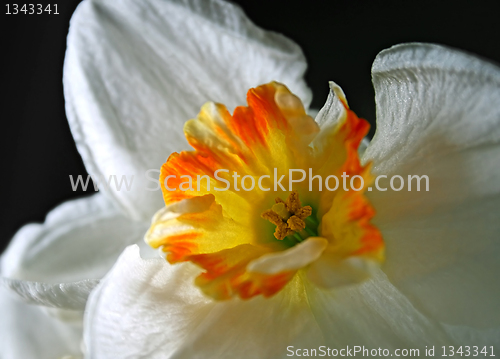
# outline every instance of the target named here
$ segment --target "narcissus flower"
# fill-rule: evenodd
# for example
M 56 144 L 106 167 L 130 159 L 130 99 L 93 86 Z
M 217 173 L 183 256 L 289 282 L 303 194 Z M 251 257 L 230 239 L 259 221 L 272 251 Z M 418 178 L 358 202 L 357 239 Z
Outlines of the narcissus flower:
M 280 292 L 304 267 L 313 282 L 325 287 L 357 282 L 368 277 L 370 268 L 383 259 L 383 243 L 380 232 L 369 222 L 374 213 L 361 188 L 370 185 L 369 165 L 361 166 L 358 156 L 358 147 L 370 126 L 349 110 L 341 89 L 333 84 L 329 106 L 318 115 L 321 127 L 306 112 L 300 100 L 282 84 L 270 83 L 250 90 L 247 95 L 248 107 L 237 107 L 232 116 L 222 104 L 206 103 L 197 118 L 186 123 L 184 130 L 189 143 L 194 147 L 195 151 L 172 154 L 162 168 L 160 179 L 166 207 L 156 214 L 145 241 L 155 248 L 161 247 L 171 264 L 189 260 L 205 270 L 195 280 L 204 293 L 216 299 L 228 299 L 236 295 L 245 299 L 261 294 L 268 297 Z M 339 187 L 341 175 L 357 178 L 362 183 L 353 189 L 351 180 Z M 336 186 L 323 183 L 326 178 L 336 178 Z M 305 181 L 307 170 L 310 177 Z
M 135 175 L 132 191 L 108 191 L 62 205 L 50 213 L 43 225 L 29 225 L 21 229 L 2 258 L 2 284 L 37 307 L 20 302 L 1 289 L 0 350 L 3 358 L 51 358 L 68 354 L 99 358 L 183 358 L 286 357 L 290 348 L 344 348 L 355 345 L 390 350 L 436 346 L 489 346 L 498 351 L 500 323 L 499 243 L 500 173 L 500 69 L 469 55 L 432 44 L 403 44 L 379 53 L 372 67 L 377 109 L 377 130 L 368 148 L 357 148 L 367 129 L 365 122 L 352 113 L 339 86 L 333 85 L 327 102 L 314 120 L 307 115 L 311 94 L 302 78 L 306 65 L 300 48 L 284 37 L 256 28 L 236 6 L 217 0 L 132 1 L 85 0 L 72 18 L 64 74 L 65 93 L 71 130 L 88 171 L 94 175 Z M 363 191 L 319 191 L 317 179 L 309 192 L 308 183 L 294 183 L 295 192 L 288 189 L 288 169 L 301 169 L 313 175 L 357 175 L 364 179 Z M 374 177 L 380 175 L 428 175 L 431 191 L 367 191 Z M 256 179 L 264 174 L 274 178 L 274 167 L 286 190 L 274 189 L 271 179 L 262 179 L 262 186 L 270 189 L 215 191 L 226 186 L 213 178 L 215 169 L 229 169 L 218 174 L 233 183 L 232 172 Z M 192 174 L 194 191 L 169 191 L 162 180 L 177 174 Z M 150 169 L 160 169 L 164 198 L 153 189 Z M 162 249 L 167 259 L 158 257 L 141 239 L 146 231 L 149 244 Z M 204 178 L 198 192 L 196 175 L 208 175 L 211 189 Z M 166 181 L 172 189 L 180 185 L 173 176 Z

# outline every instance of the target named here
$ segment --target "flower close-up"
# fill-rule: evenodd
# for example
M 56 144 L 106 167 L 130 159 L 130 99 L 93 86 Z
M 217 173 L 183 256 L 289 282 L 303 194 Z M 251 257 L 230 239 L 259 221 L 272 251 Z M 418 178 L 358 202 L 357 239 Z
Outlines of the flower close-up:
M 348 105 L 349 94 L 333 81 L 324 84 L 330 92 L 322 109 L 311 108 L 312 94 L 304 79 L 307 63 L 300 47 L 286 37 L 255 26 L 238 6 L 221 0 L 83 0 L 73 15 L 68 36 L 63 79 L 66 112 L 73 137 L 88 172 L 95 178 L 111 176 L 134 179 L 120 190 L 109 186 L 88 197 L 65 202 L 50 212 L 43 224 L 29 224 L 19 229 L 1 258 L 0 306 L 2 310 L 0 358 L 283 358 L 289 356 L 349 356 L 353 349 L 356 356 L 406 356 L 465 356 L 488 357 L 500 354 L 500 220 L 500 68 L 473 55 L 441 45 L 415 42 L 396 45 L 378 53 L 371 68 L 376 108 L 376 133 L 369 138 L 370 124 Z

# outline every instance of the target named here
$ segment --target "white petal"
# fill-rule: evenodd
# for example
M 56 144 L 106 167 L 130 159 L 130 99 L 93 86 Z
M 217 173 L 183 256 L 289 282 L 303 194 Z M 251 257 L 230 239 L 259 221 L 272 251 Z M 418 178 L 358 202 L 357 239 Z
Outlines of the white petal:
M 140 260 L 137 248 L 131 246 L 122 255 L 115 266 L 91 295 L 86 316 L 85 338 L 90 358 L 116 357 L 138 358 L 142 357 L 155 358 L 268 358 L 285 357 L 287 345 L 294 345 L 298 348 L 310 345 L 320 345 L 322 338 L 303 293 L 293 284 L 269 300 L 261 297 L 246 301 L 236 300 L 225 302 L 216 302 L 202 296 L 198 288 L 193 285 L 193 279 L 200 271 L 189 263 L 172 266 L 162 260 Z
M 223 302 L 214 302 L 202 296 L 192 282 L 199 270 L 188 264 L 172 266 L 161 260 L 140 260 L 137 248 L 130 247 L 122 255 L 115 266 L 92 294 L 88 304 L 85 338 L 90 358 L 113 357 L 142 358 L 278 358 L 288 356 L 287 348 L 317 348 L 322 345 L 332 348 L 344 348 L 348 345 L 365 345 L 371 348 L 423 348 L 427 345 L 442 345 L 455 344 L 438 323 L 427 319 L 391 284 L 380 270 L 375 272 L 375 278 L 359 286 L 327 292 L 309 283 L 305 292 L 299 275 L 282 291 L 270 298 L 257 297 L 247 301 L 235 300 Z
M 386 262 L 384 269 L 391 281 L 410 298 L 415 306 L 431 317 L 453 325 L 468 325 L 484 328 L 500 326 L 500 278 L 497 274 L 500 270 L 500 249 L 498 212 L 500 208 L 500 169 L 497 162 L 500 155 L 500 69 L 469 55 L 435 45 L 408 44 L 394 47 L 379 54 L 372 68 L 377 104 L 377 131 L 364 156 L 363 161 L 372 161 L 375 174 L 402 175 L 407 186 L 401 191 L 367 192 L 377 212 L 374 222 L 382 231 L 386 245 Z M 429 191 L 416 191 L 416 179 L 411 192 L 407 190 L 408 175 L 427 175 L 429 179 Z M 388 181 L 380 181 L 383 186 L 388 187 Z
M 319 124 L 323 131 L 324 128 L 333 128 L 345 117 L 346 113 L 345 108 L 342 104 L 343 100 L 347 105 L 347 101 L 344 93 L 340 86 L 339 86 L 334 82 L 330 80 L 329 85 L 330 89 L 328 97 L 326 102 L 324 106 L 320 109 L 315 118 L 315 121 Z
M 490 345 L 494 347 L 494 353 L 499 352 L 500 350 L 500 327 L 481 330 L 464 326 L 443 325 L 444 328 L 448 334 L 454 341 L 455 343 L 459 343 L 463 346 L 469 346 L 471 350 L 471 355 L 474 355 L 473 345 L 479 347 L 479 351 L 483 349 L 483 347 L 487 347 L 488 353 L 491 353 Z
M 116 357 L 156 357 L 167 357 L 179 347 L 186 334 L 197 326 L 206 314 L 203 310 L 210 311 L 210 301 L 202 296 L 197 288 L 193 286 L 194 277 L 200 270 L 189 264 L 171 266 L 163 259 L 141 260 L 137 246 L 133 246 L 126 249 L 112 269 L 89 298 L 85 322 L 85 341 L 89 358 Z
M 20 302 L 4 289 L 0 287 L 0 358 L 5 359 L 34 358 L 45 359 L 61 358 L 68 355 L 78 356 L 82 354 L 80 348 L 82 333 L 81 323 L 64 322 L 51 316 L 44 308 L 30 305 Z
M 55 284 L 35 282 L 22 280 L 17 280 L 1 277 L 0 280 L 0 285 L 7 288 L 18 295 L 28 303 L 41 305 L 49 307 L 61 308 L 73 310 L 84 310 L 89 293 L 93 290 L 98 283 L 98 280 L 85 280 L 76 282 Z
M 140 240 L 148 227 L 147 223 L 133 222 L 124 216 L 100 194 L 64 203 L 50 212 L 43 224 L 29 224 L 20 229 L 3 255 L 1 264 L 3 285 L 13 290 L 25 299 L 43 305 L 74 309 L 83 309 L 87 295 L 101 277 L 109 270 L 125 247 Z
M 323 153 L 326 147 L 330 146 L 331 142 L 331 136 L 338 130 L 338 126 L 346 120 L 347 114 L 344 104 L 347 105 L 347 101 L 344 92 L 337 84 L 332 81 L 329 82 L 330 91 L 325 105 L 321 108 L 316 117 L 315 120 L 320 126 L 320 131 L 316 136 L 310 145 L 315 149 L 317 153 Z
M 151 179 L 146 178 L 145 172 L 150 169 L 159 169 L 172 152 L 188 148 L 183 133 L 183 122 L 196 116 L 204 102 L 209 100 L 224 103 L 230 108 L 245 104 L 246 90 L 272 80 L 283 82 L 308 105 L 312 96 L 302 77 L 307 65 L 299 47 L 281 35 L 264 31 L 250 22 L 238 7 L 227 2 L 215 0 L 157 0 L 135 1 L 88 0 L 81 3 L 71 21 L 63 78 L 68 116 L 72 132 L 87 169 L 94 176 L 127 175 L 135 177 L 131 190 L 110 190 L 106 193 L 134 218 L 149 219 L 162 204 L 161 193 L 145 189 L 154 189 L 158 172 L 147 174 Z
M 392 354 L 394 349 L 421 349 L 422 355 L 426 345 L 447 345 L 453 343 L 446 333 L 438 323 L 428 319 L 415 309 L 407 298 L 403 295 L 390 283 L 382 272 L 374 269 L 374 277 L 361 285 L 340 288 L 330 291 L 324 290 L 312 285 L 307 286 L 307 291 L 311 308 L 325 336 L 325 340 L 329 345 L 339 348 L 350 346 L 364 346 L 370 349 L 375 348 L 390 349 Z
M 399 45 L 383 51 L 376 58 L 372 67 L 372 76 L 376 94 L 377 116 L 377 129 L 364 160 L 374 160 L 374 171 L 382 173 L 392 173 L 394 169 L 401 166 L 402 160 L 414 160 L 411 156 L 416 156 L 420 159 L 439 150 L 454 150 L 473 149 L 481 145 L 495 144 L 499 138 L 498 125 L 500 121 L 499 96 L 500 71 L 498 67 L 461 52 L 436 45 L 415 43 Z
M 262 358 L 266 359 L 285 358 L 291 354 L 287 349 L 312 348 L 318 348 L 326 343 L 324 333 L 322 333 L 310 308 L 306 294 L 302 285 L 297 277 L 280 292 L 271 298 L 265 298 L 261 296 L 245 301 L 238 299 L 218 303 L 211 311 L 202 324 L 192 332 L 176 355 L 177 358 Z

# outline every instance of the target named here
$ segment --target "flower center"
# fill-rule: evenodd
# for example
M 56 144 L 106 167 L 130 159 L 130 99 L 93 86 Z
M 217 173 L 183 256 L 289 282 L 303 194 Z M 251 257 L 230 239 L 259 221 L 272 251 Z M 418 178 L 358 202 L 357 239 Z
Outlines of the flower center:
M 261 217 L 276 225 L 274 235 L 276 239 L 281 240 L 287 237 L 296 241 L 301 242 L 305 239 L 311 236 L 317 236 L 317 231 L 318 223 L 312 215 L 312 210 L 311 206 L 302 206 L 300 201 L 298 192 L 293 190 L 285 201 L 278 197 L 275 199 L 275 203 L 272 208 L 262 213 Z
M 362 166 L 358 156 L 358 145 L 369 129 L 369 124 L 350 111 L 340 90 L 333 86 L 329 104 L 338 118 L 334 121 L 326 120 L 321 128 L 306 112 L 300 101 L 283 84 L 271 83 L 249 90 L 247 97 L 248 107 L 238 106 L 231 115 L 222 104 L 206 103 L 196 118 L 187 122 L 184 129 L 188 141 L 195 150 L 172 154 L 161 168 L 160 180 L 166 206 L 155 215 L 152 225 L 145 239 L 154 248 L 161 248 L 170 264 L 189 261 L 203 269 L 195 281 L 204 293 L 218 300 L 230 299 L 233 295 L 245 299 L 260 295 L 270 297 L 285 287 L 301 269 L 317 285 L 328 288 L 347 283 L 358 282 L 369 276 L 370 263 L 383 261 L 384 245 L 380 232 L 369 222 L 375 213 L 364 193 L 372 181 L 369 164 Z M 230 170 L 255 180 L 258 175 L 276 178 L 274 190 L 262 188 L 261 184 L 250 190 L 227 186 L 231 181 Z M 343 173 L 364 178 L 363 191 L 338 186 L 333 190 L 322 190 L 322 178 L 329 176 L 343 177 Z M 296 184 L 297 191 L 288 191 L 278 183 L 293 180 L 289 169 L 309 169 L 310 181 Z M 282 193 L 287 193 L 286 197 L 273 199 Z M 319 175 L 319 182 L 311 183 Z M 302 281 L 302 275 L 295 283 Z

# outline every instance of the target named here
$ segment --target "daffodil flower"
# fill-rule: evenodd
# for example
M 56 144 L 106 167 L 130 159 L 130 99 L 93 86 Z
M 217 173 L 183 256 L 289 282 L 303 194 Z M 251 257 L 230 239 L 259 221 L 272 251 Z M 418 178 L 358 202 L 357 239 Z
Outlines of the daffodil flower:
M 64 74 L 68 118 L 75 140 L 89 172 L 95 176 L 114 174 L 136 175 L 132 191 L 105 191 L 91 197 L 66 203 L 51 212 L 43 225 L 29 225 L 20 230 L 2 258 L 2 285 L 36 306 L 24 304 L 2 289 L 1 353 L 4 358 L 46 358 L 84 353 L 89 358 L 241 357 L 286 358 L 289 348 L 343 348 L 355 345 L 392 350 L 448 345 L 491 346 L 498 351 L 500 316 L 499 288 L 499 193 L 500 69 L 472 56 L 436 45 L 410 44 L 396 46 L 377 55 L 372 70 L 377 106 L 377 132 L 366 150 L 358 148 L 367 125 L 350 110 L 341 88 L 332 83 L 329 98 L 315 120 L 308 116 L 310 93 L 302 78 L 306 65 L 299 47 L 283 37 L 257 28 L 233 5 L 216 0 L 142 1 L 88 0 L 79 5 L 71 23 Z M 210 191 L 205 180 L 194 191 L 168 191 L 163 180 L 171 174 L 211 174 L 220 167 L 249 176 L 286 175 L 289 168 L 309 170 L 315 175 L 348 173 L 365 179 L 363 191 L 310 191 L 298 182 L 295 190 L 215 191 L 212 177 Z M 376 175 L 428 175 L 431 191 L 367 191 Z M 163 202 L 159 191 L 151 191 L 145 172 L 163 165 L 162 170 Z M 145 232 L 148 244 L 162 249 L 167 258 L 151 258 L 156 254 L 141 240 Z M 183 127 L 193 151 L 184 140 Z
M 308 276 L 314 283 L 328 288 L 359 281 L 369 276 L 370 268 L 383 259 L 383 243 L 380 232 L 369 222 L 374 213 L 361 191 L 354 190 L 352 181 L 347 185 L 323 188 L 323 178 L 347 176 L 356 177 L 367 187 L 370 180 L 369 165 L 361 166 L 358 156 L 358 147 L 370 126 L 349 110 L 341 89 L 333 83 L 330 102 L 318 115 L 318 123 L 306 113 L 301 101 L 282 84 L 270 83 L 250 90 L 247 97 L 248 107 L 237 107 L 232 117 L 224 106 L 212 103 L 205 104 L 196 119 L 187 122 L 184 128 L 188 141 L 196 150 L 172 154 L 162 168 L 160 179 L 166 207 L 156 214 L 145 241 L 155 248 L 161 247 L 171 264 L 190 260 L 205 270 L 195 280 L 205 294 L 216 299 L 228 299 L 236 295 L 245 300 L 260 294 L 267 298 L 274 295 L 288 285 L 301 286 L 298 270 L 308 267 Z M 308 170 L 310 181 L 304 181 Z M 301 177 L 293 179 L 294 171 Z

